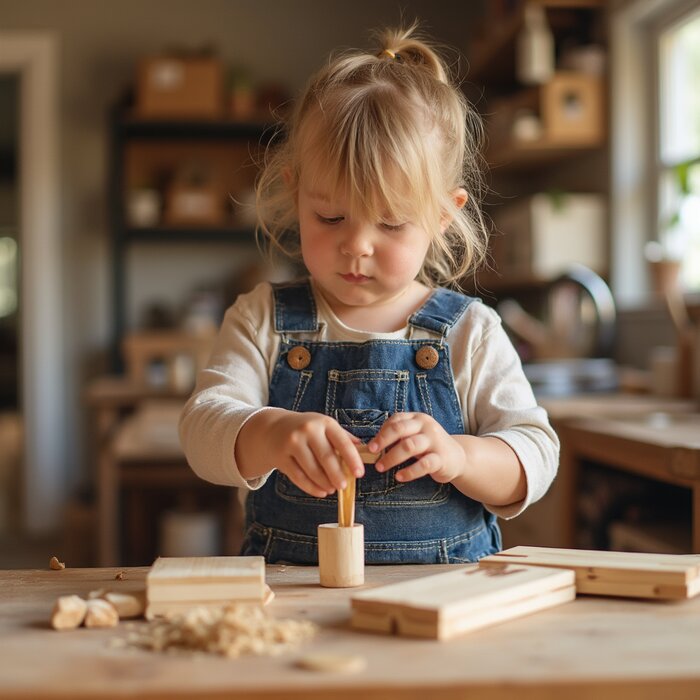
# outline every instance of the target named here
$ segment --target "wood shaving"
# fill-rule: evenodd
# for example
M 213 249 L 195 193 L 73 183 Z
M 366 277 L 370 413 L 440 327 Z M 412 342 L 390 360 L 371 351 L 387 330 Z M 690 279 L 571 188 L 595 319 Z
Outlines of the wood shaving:
M 55 570 L 61 570 L 65 569 L 65 563 L 60 561 L 55 555 L 50 558 L 49 565 L 50 569 Z
M 108 589 L 100 588 L 101 589 L 96 589 L 89 592 L 87 598 L 92 599 L 104 598 L 105 594 L 108 594 Z
M 142 631 L 129 636 L 129 643 L 135 646 L 160 652 L 178 649 L 208 652 L 222 655 L 231 658 L 237 658 L 244 654 L 275 655 L 294 648 L 313 637 L 317 631 L 317 627 L 313 622 L 288 619 L 277 619 L 257 605 L 233 604 L 220 609 L 196 607 L 184 613 L 153 621 Z
M 145 590 L 129 593 L 107 592 L 101 597 L 113 606 L 117 612 L 120 619 L 135 618 L 141 617 L 145 614 L 146 598 Z
M 338 673 L 357 673 L 365 670 L 367 666 L 367 661 L 363 656 L 322 653 L 317 653 L 304 656 L 296 660 L 296 666 L 303 669 L 312 671 Z
M 124 580 L 125 578 L 125 572 L 123 571 L 119 571 L 115 576 L 115 580 Z
M 107 601 L 102 599 L 89 599 L 87 602 L 87 611 L 85 615 L 84 622 L 85 627 L 92 628 L 114 627 L 119 623 L 119 616 L 113 605 Z
M 55 602 L 51 616 L 51 624 L 54 629 L 58 630 L 75 629 L 83 623 L 87 610 L 87 603 L 77 595 L 60 596 Z

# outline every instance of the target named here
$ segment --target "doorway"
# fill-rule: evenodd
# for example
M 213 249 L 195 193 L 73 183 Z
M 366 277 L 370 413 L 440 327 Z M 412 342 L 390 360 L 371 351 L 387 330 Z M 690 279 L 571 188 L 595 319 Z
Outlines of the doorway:
M 19 288 L 18 262 L 20 245 L 19 234 L 19 123 L 19 77 L 14 74 L 0 74 L 0 535 L 12 535 L 19 525 L 17 506 L 20 500 L 21 450 L 22 421 L 19 402 Z
M 19 244 L 16 282 L 18 290 L 17 357 L 14 369 L 18 405 L 22 418 L 20 493 L 19 504 L 23 530 L 33 535 L 51 534 L 59 527 L 66 494 L 65 354 L 62 329 L 61 230 L 59 163 L 58 38 L 54 32 L 16 31 L 0 31 L 0 76 L 12 76 L 17 107 L 14 111 L 16 122 L 16 216 Z

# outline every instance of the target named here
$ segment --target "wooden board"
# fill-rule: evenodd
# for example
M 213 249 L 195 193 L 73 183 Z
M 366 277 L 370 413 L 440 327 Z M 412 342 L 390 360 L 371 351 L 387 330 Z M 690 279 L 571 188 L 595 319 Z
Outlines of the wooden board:
M 574 571 L 576 576 L 576 588 L 579 593 L 640 598 L 651 598 L 672 600 L 690 598 L 700 593 L 700 557 L 656 554 L 518 546 L 480 560 L 479 565 L 485 568 L 515 563 L 534 566 L 562 568 Z
M 146 577 L 147 591 L 147 607 L 146 616 L 149 618 L 169 612 L 179 612 L 185 607 L 201 604 L 218 605 L 236 601 L 262 603 L 266 594 L 265 577 L 265 562 L 263 557 L 222 556 L 218 557 L 160 557 L 154 563 Z
M 479 568 L 472 566 L 445 573 L 357 593 L 351 599 L 353 627 L 383 633 L 445 640 L 493 624 L 548 608 L 575 599 L 574 572 L 560 570 L 507 565 L 497 568 Z

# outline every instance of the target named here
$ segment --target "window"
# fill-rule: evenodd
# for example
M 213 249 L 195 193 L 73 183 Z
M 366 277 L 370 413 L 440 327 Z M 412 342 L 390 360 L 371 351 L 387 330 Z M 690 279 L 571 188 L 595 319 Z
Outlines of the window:
M 695 10 L 663 28 L 656 36 L 655 52 L 658 69 L 658 123 L 656 163 L 656 175 L 658 226 L 658 241 L 665 256 L 681 261 L 680 277 L 685 290 L 700 292 L 700 11 Z

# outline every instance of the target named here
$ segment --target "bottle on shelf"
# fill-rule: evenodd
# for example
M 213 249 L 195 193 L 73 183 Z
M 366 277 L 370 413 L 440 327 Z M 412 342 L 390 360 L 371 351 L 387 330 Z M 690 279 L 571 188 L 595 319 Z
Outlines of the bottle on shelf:
M 550 79 L 554 72 L 555 65 L 554 38 L 548 24 L 544 8 L 540 5 L 526 3 L 524 10 L 524 20 L 523 27 L 517 38 L 516 57 L 516 72 L 518 80 L 523 84 L 534 85 L 545 83 Z

